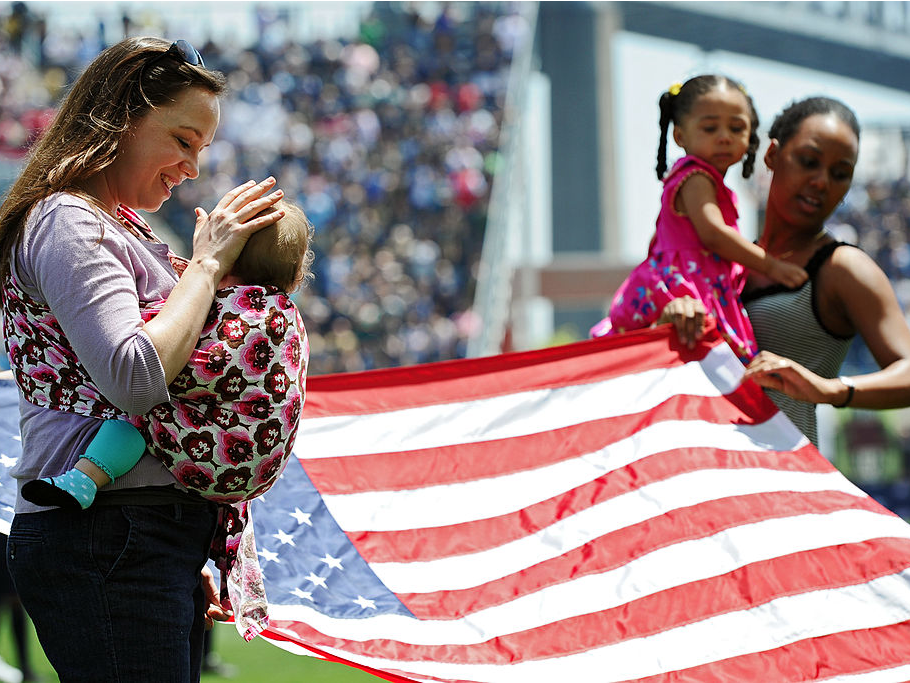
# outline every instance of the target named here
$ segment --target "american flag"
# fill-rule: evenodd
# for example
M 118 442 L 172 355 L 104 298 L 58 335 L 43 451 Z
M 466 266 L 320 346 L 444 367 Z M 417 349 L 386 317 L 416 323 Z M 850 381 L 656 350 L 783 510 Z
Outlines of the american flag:
M 19 429 L 19 412 L 18 395 L 14 379 L 2 378 L 0 382 L 0 534 L 8 535 L 13 516 L 17 493 L 16 483 L 9 473 L 21 454 L 21 441 Z
M 872 500 L 836 471 L 752 383 L 741 384 L 742 365 L 714 331 L 694 350 L 680 349 L 666 328 L 523 353 L 311 379 L 295 454 L 279 482 L 251 506 L 256 544 L 266 582 L 270 622 L 263 636 L 287 649 L 347 663 L 389 680 L 532 683 L 538 681 L 832 681 L 875 683 L 910 680 L 910 526 Z

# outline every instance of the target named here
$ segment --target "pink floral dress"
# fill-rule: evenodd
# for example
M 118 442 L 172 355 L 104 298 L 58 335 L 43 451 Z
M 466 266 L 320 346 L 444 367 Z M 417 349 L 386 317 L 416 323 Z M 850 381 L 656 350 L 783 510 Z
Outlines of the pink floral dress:
M 590 333 L 595 337 L 648 327 L 656 321 L 664 307 L 670 300 L 687 295 L 702 300 L 708 313 L 716 319 L 719 331 L 745 364 L 758 352 L 751 324 L 739 297 L 745 283 L 745 269 L 741 264 L 725 260 L 704 248 L 689 218 L 675 211 L 675 201 L 680 187 L 692 174 L 703 173 L 712 180 L 716 188 L 716 198 L 725 223 L 737 230 L 738 209 L 735 193 L 723 184 L 723 177 L 713 166 L 694 156 L 685 156 L 676 163 L 664 179 L 661 208 L 647 258 L 633 270 L 617 291 L 610 307 L 609 316 L 593 327 Z

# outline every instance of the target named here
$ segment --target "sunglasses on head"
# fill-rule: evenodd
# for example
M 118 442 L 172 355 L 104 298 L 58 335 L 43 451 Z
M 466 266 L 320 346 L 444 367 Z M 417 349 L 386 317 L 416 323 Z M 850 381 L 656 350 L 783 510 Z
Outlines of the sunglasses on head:
M 192 66 L 205 67 L 203 59 L 199 51 L 186 40 L 181 39 L 172 43 L 166 51 L 156 56 L 149 64 L 153 63 L 165 56 L 173 56 Z

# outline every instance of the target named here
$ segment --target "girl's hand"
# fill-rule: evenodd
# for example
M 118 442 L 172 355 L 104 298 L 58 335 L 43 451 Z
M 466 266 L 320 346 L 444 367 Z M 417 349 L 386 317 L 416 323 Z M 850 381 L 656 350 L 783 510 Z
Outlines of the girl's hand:
M 261 182 L 248 181 L 226 193 L 210 214 L 201 208 L 196 208 L 196 225 L 193 240 L 193 260 L 208 261 L 215 270 L 215 282 L 219 281 L 229 271 L 250 235 L 259 230 L 278 221 L 285 214 L 281 210 L 258 216 L 261 211 L 275 204 L 284 195 L 280 189 L 266 196 L 266 192 L 274 186 L 276 181 L 272 176 Z
M 794 361 L 767 351 L 762 351 L 748 364 L 742 380 L 752 379 L 761 386 L 779 391 L 792 398 L 812 403 L 836 403 L 844 398 L 845 387 L 839 379 L 828 379 L 820 376 Z
M 778 258 L 768 256 L 768 267 L 765 274 L 768 278 L 789 288 L 794 289 L 803 285 L 808 278 L 807 272 L 801 267 Z
M 670 323 L 674 325 L 680 342 L 691 350 L 703 336 L 706 311 L 703 301 L 687 296 L 672 299 L 663 309 L 655 325 Z

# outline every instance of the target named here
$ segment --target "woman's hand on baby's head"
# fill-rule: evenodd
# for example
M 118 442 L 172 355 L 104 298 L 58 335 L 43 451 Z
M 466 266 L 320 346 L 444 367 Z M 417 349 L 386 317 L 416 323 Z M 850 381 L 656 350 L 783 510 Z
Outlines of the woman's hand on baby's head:
M 231 190 L 223 196 L 211 213 L 196 207 L 196 224 L 193 241 L 193 259 L 212 260 L 219 280 L 231 267 L 248 239 L 253 233 L 274 223 L 284 216 L 284 211 L 263 212 L 284 197 L 280 189 L 267 194 L 275 185 L 275 179 L 271 177 L 258 183 L 249 181 Z
M 262 213 L 267 209 L 272 206 L 283 197 L 283 190 L 277 189 L 270 194 L 265 195 L 277 182 L 272 176 L 258 183 L 250 181 L 229 191 L 222 199 L 216 208 L 224 206 L 229 210 L 235 212 L 240 219 L 248 226 L 255 226 L 256 229 L 270 225 L 275 222 L 282 216 L 284 212 Z M 276 217 L 274 213 L 280 214 Z
M 766 274 L 768 278 L 789 288 L 794 289 L 802 286 L 808 280 L 808 274 L 805 269 L 795 264 L 774 257 L 770 257 L 770 264 Z

